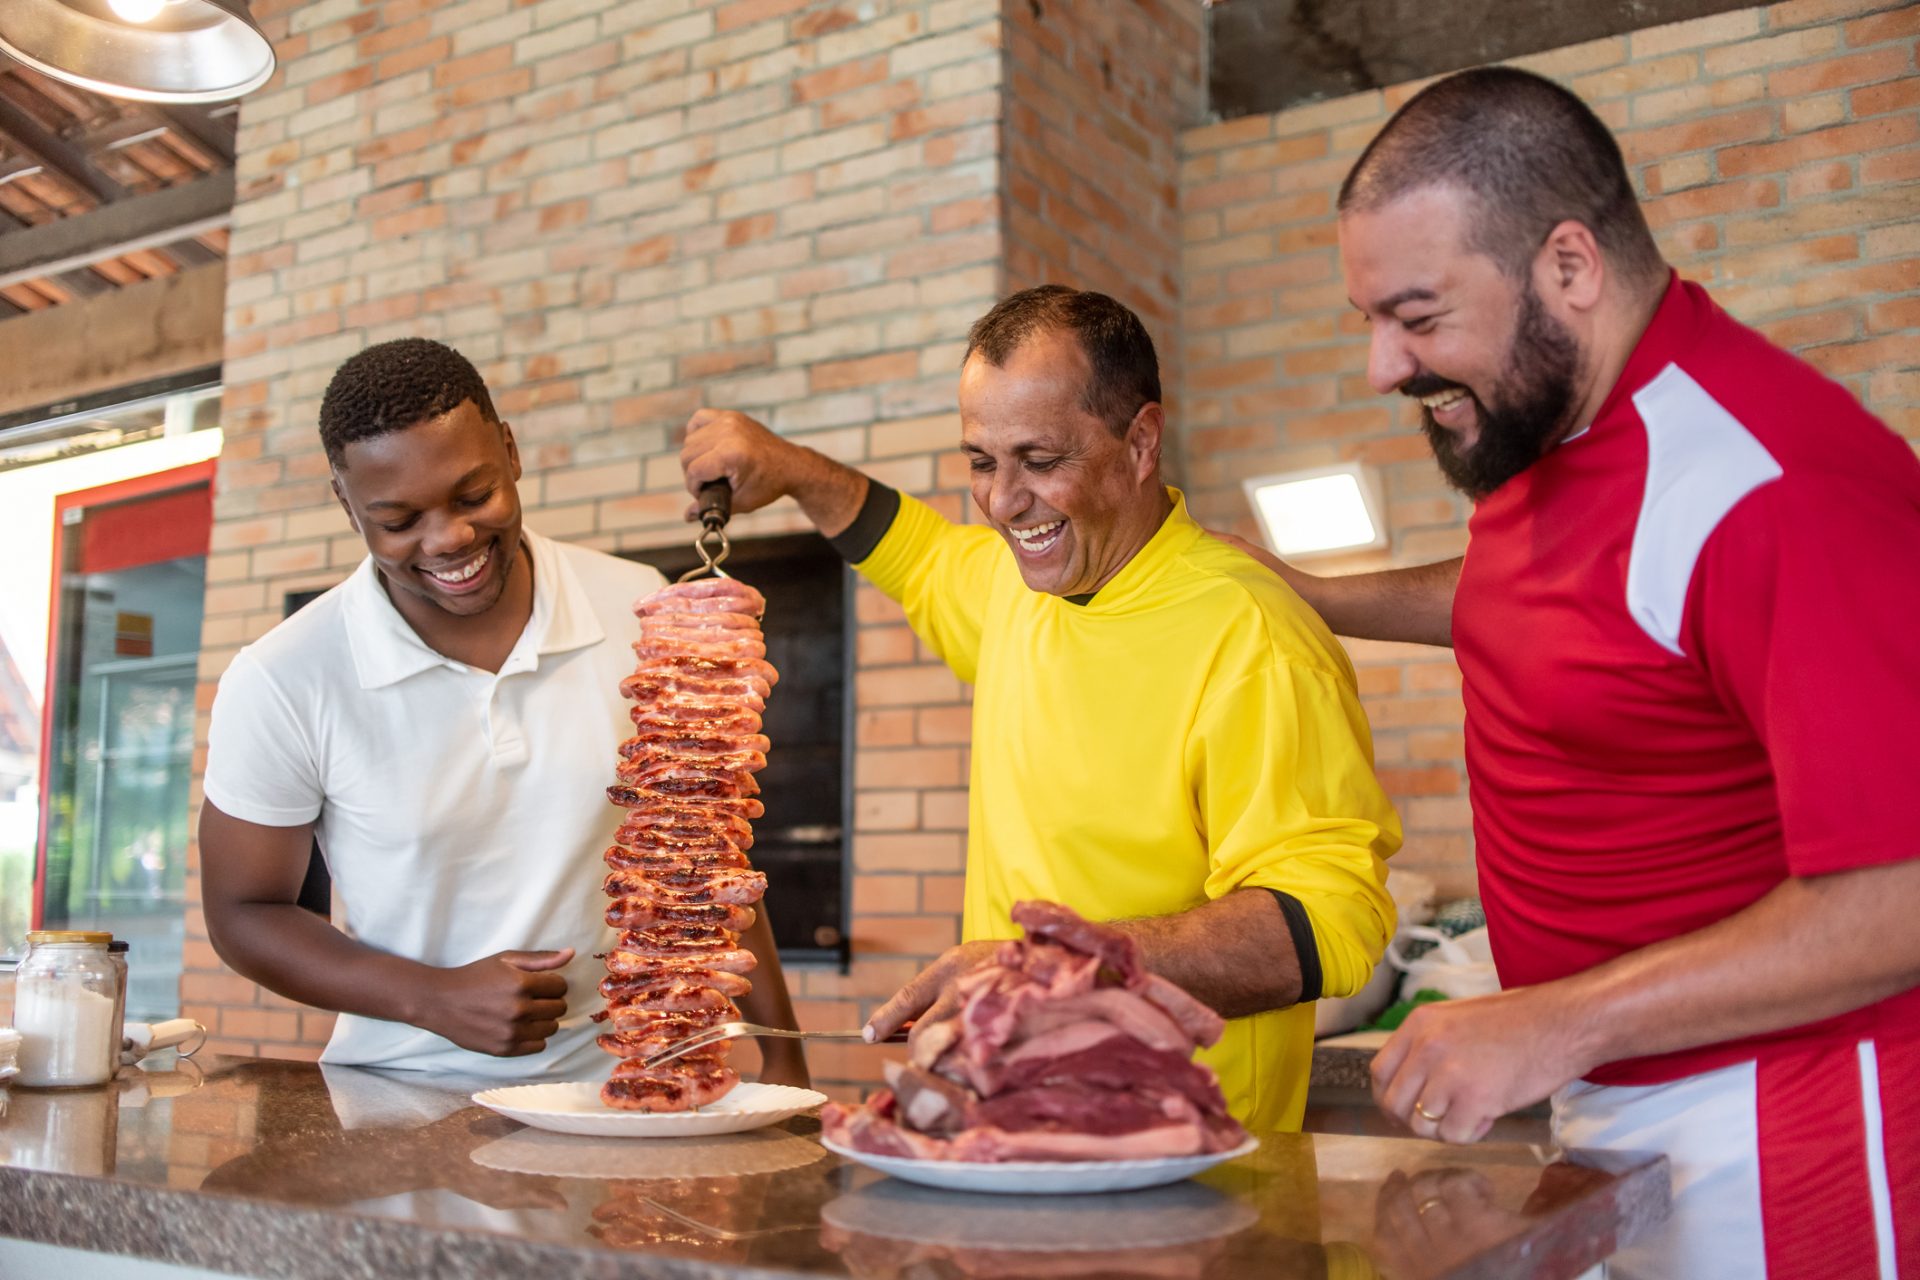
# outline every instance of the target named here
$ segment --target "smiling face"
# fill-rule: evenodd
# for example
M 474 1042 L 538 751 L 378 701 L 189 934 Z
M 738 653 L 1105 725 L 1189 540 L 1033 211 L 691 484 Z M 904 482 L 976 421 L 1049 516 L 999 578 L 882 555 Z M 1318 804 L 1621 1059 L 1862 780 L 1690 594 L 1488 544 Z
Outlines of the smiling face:
M 449 619 L 481 616 L 498 605 L 515 579 L 521 550 L 521 509 L 515 484 L 522 471 L 511 432 L 505 425 L 488 422 L 469 399 L 444 415 L 345 445 L 333 478 L 335 493 L 364 540 L 397 609 L 415 625 L 443 626 Z
M 1158 469 L 1163 416 L 1157 402 L 1142 407 L 1122 435 L 1086 409 L 1083 397 L 1092 368 L 1071 332 L 1043 329 L 1024 341 L 999 368 L 977 353 L 964 365 L 959 390 L 963 450 L 970 461 L 972 498 L 1010 547 L 1028 588 L 1062 597 L 1093 592 L 1113 578 L 1153 536 L 1171 509 Z
M 1347 212 L 1340 220 L 1340 248 L 1349 296 L 1370 323 L 1369 382 L 1379 394 L 1398 392 L 1420 400 L 1423 429 L 1448 480 L 1471 497 L 1482 498 L 1534 462 L 1572 427 L 1583 355 L 1574 333 L 1546 309 L 1531 278 L 1515 282 L 1491 257 L 1466 248 L 1470 198 L 1452 188 L 1429 185 L 1373 210 Z

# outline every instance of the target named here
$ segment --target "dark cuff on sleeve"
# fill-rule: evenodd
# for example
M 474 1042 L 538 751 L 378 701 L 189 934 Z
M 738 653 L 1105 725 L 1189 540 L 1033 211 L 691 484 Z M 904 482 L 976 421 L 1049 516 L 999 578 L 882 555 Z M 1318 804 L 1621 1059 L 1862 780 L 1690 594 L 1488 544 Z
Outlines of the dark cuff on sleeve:
M 887 485 L 869 479 L 867 492 L 861 508 L 851 524 L 842 532 L 828 540 L 833 549 L 850 564 L 858 564 L 872 555 L 896 519 L 902 502 L 899 493 Z
M 1267 888 L 1278 903 L 1288 927 L 1298 960 L 1301 977 L 1300 1003 L 1315 1001 L 1322 997 L 1324 978 L 1311 921 L 1302 903 L 1295 897 L 1282 891 Z

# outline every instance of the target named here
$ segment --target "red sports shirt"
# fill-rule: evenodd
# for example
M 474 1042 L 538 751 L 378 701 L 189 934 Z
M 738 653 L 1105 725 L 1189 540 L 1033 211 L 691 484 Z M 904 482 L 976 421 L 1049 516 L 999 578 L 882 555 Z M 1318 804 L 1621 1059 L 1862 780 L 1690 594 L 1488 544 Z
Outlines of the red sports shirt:
M 1452 627 L 1465 687 L 1466 739 L 1481 886 L 1504 985 L 1548 982 L 1736 914 L 1791 876 L 1811 876 L 1920 857 L 1920 460 L 1842 388 L 1730 318 L 1698 287 L 1675 279 L 1595 422 L 1476 506 Z M 1759 1038 L 1604 1066 L 1588 1078 L 1607 1084 L 1649 1084 L 1759 1056 L 1771 1042 L 1920 1031 L 1920 992 L 1910 992 L 1841 1017 Z

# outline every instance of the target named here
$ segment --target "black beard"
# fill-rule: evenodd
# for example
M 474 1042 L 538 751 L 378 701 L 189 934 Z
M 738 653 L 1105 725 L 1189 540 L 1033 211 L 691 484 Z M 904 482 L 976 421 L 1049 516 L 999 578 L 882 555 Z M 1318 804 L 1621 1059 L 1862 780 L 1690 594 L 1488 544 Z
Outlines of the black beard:
M 1422 408 L 1422 428 L 1447 483 L 1477 502 L 1538 461 L 1569 424 L 1581 354 L 1572 333 L 1547 313 L 1529 282 L 1523 294 L 1515 335 L 1507 357 L 1505 373 L 1495 389 L 1502 403 L 1490 404 L 1475 397 L 1481 422 L 1477 443 L 1463 451 L 1454 434 L 1437 425 L 1430 410 Z M 1439 385 L 1416 386 L 1417 378 L 1402 389 L 1420 396 L 1443 388 Z

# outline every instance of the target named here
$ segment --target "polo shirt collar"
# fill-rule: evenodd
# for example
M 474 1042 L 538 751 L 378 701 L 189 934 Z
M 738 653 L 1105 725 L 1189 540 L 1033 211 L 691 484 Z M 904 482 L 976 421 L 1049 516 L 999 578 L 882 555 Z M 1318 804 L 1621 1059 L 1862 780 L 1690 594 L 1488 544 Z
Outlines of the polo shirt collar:
M 459 665 L 426 644 L 393 605 L 381 583 L 377 567 L 370 556 L 364 559 L 342 588 L 349 644 L 359 684 L 364 689 L 383 688 L 437 666 Z M 535 595 L 532 612 L 521 637 L 499 674 L 536 667 L 538 657 L 586 647 L 601 642 L 606 634 L 583 588 L 553 542 L 523 527 L 522 536 L 534 564 Z M 522 658 L 534 636 L 532 658 Z

